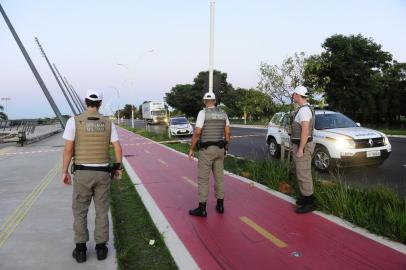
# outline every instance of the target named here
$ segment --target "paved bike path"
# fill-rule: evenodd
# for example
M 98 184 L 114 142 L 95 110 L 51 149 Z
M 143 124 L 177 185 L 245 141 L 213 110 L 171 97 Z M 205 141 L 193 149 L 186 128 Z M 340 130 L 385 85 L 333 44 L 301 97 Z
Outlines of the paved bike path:
M 406 269 L 406 254 L 402 245 L 398 251 L 337 224 L 314 213 L 298 216 L 293 210 L 294 205 L 262 189 L 247 183 L 231 175 L 225 175 L 225 213 L 221 215 L 216 213 L 212 178 L 208 204 L 208 218 L 189 217 L 188 210 L 197 206 L 197 162 L 166 147 L 123 129 L 118 130 L 127 164 L 127 171 L 133 171 L 138 179 L 132 179 L 138 185 L 142 185 L 160 210 L 166 220 L 188 252 L 183 258 L 190 256 L 200 269 L 353 269 Z M 182 259 L 174 256 L 178 264 Z

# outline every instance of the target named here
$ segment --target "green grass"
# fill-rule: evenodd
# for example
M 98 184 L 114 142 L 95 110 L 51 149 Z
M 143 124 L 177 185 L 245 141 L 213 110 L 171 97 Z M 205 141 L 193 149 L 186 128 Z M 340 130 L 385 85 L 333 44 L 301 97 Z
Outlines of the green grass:
M 133 132 L 150 139 L 157 141 L 166 141 L 170 140 L 170 139 L 166 133 L 164 134 L 157 134 L 149 132 L 146 130 L 142 128 L 133 128 L 125 126 L 122 127 Z
M 406 135 L 406 129 L 386 129 L 378 128 L 377 130 L 382 132 L 388 135 Z
M 124 171 L 123 178 L 119 181 L 113 181 L 111 188 L 111 210 L 113 222 L 113 228 L 115 240 L 116 255 L 118 264 L 118 269 L 122 270 L 141 269 L 161 269 L 165 270 L 178 269 L 165 244 L 162 236 L 156 228 L 149 214 L 145 208 L 128 175 Z M 149 244 L 149 240 L 156 240 L 154 245 Z
M 247 120 L 246 124 L 249 125 L 267 125 L 269 123 L 269 119 L 262 119 L 260 120 Z M 245 123 L 244 119 L 230 119 L 230 123 L 233 124 L 245 124 Z
M 406 244 L 406 198 L 402 198 L 392 191 L 382 186 L 371 188 L 352 187 L 341 181 L 327 182 L 317 180 L 317 174 L 313 172 L 315 183 L 315 194 L 318 204 L 319 209 L 324 212 L 332 214 L 344 219 L 358 226 L 366 229 L 373 233 L 384 236 L 392 240 Z M 262 184 L 277 191 L 282 181 L 288 184 L 292 187 L 292 196 L 297 198 L 300 195 L 295 175 L 292 162 L 286 161 L 282 162 L 278 161 L 270 160 L 253 161 L 227 156 L 225 160 L 225 169 L 235 174 L 243 176 Z M 187 153 L 190 145 L 183 143 L 171 143 L 166 145 L 180 152 Z

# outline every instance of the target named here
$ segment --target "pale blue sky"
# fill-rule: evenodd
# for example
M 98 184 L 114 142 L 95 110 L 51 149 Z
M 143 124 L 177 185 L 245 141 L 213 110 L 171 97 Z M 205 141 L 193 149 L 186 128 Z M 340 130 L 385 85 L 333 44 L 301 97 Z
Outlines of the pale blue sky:
M 104 93 L 106 103 L 110 103 L 113 108 L 128 103 L 140 104 L 144 100 L 162 100 L 165 93 L 178 83 L 190 83 L 200 70 L 208 70 L 209 0 L 174 0 L 170 1 L 146 0 L 109 1 L 105 0 L 38 0 L 34 1 L 12 0 L 0 0 L 60 109 L 65 114 L 71 113 L 57 84 L 34 42 L 35 35 L 39 38 L 49 57 L 69 79 L 81 96 L 90 88 L 99 89 Z M 352 1 L 304 0 L 273 1 L 269 0 L 216 0 L 215 68 L 228 73 L 229 81 L 236 87 L 255 87 L 259 79 L 258 68 L 261 61 L 277 64 L 295 52 L 303 51 L 308 55 L 322 52 L 321 43 L 332 34 L 362 34 L 367 37 L 371 37 L 399 61 L 406 62 L 406 1 L 396 0 L 379 1 L 369 0 Z M 0 97 L 12 97 L 7 110 L 11 118 L 54 116 L 52 111 L 2 18 L 0 18 Z M 121 91 L 118 100 L 114 87 Z M 128 70 L 116 64 L 122 63 L 128 66 Z M 150 49 L 154 49 L 153 53 L 143 53 Z

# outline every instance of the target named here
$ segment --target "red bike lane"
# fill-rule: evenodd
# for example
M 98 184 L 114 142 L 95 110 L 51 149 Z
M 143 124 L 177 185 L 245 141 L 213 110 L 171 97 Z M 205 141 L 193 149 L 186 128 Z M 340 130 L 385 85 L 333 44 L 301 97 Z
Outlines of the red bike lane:
M 151 196 L 183 244 L 201 269 L 350 269 L 389 269 L 406 270 L 406 255 L 313 213 L 304 215 L 297 215 L 293 210 L 293 204 L 263 190 L 252 186 L 230 175 L 225 175 L 225 212 L 222 216 L 215 211 L 214 180 L 210 180 L 211 188 L 207 205 L 208 218 L 193 217 L 188 214 L 188 210 L 197 206 L 197 162 L 147 139 L 122 129 L 118 129 L 124 154 L 129 164 Z

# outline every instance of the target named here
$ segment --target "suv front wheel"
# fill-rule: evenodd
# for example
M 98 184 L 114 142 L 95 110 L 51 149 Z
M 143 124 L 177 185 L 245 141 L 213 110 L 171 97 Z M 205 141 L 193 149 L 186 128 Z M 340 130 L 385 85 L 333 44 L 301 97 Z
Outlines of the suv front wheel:
M 270 138 L 268 144 L 268 152 L 271 157 L 275 158 L 279 158 L 280 156 L 280 147 L 274 138 Z
M 323 172 L 327 172 L 333 168 L 333 162 L 327 149 L 323 146 L 316 146 L 313 157 L 313 164 L 316 168 L 318 170 Z

